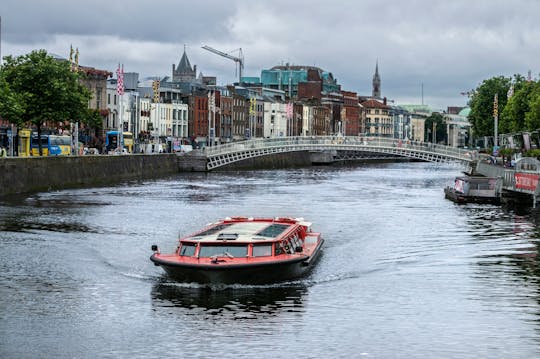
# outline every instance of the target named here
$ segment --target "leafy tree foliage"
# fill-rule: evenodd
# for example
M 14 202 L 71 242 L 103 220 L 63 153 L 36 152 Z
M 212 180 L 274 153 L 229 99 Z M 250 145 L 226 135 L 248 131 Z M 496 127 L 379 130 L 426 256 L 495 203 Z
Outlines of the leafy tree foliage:
M 44 50 L 36 50 L 29 54 L 16 57 L 8 56 L 4 58 L 4 64 L 1 69 L 0 77 L 5 84 L 0 86 L 0 102 L 18 103 L 18 105 L 5 106 L 0 108 L 0 116 L 20 125 L 24 123 L 30 123 L 37 127 L 38 136 L 41 136 L 42 125 L 47 121 L 61 122 L 86 119 L 88 115 L 88 102 L 91 95 L 89 90 L 80 83 L 79 78 L 82 74 L 71 71 L 69 62 L 56 60 Z
M 526 127 L 525 122 L 525 115 L 529 110 L 530 97 L 534 87 L 534 83 L 526 81 L 522 76 L 516 75 L 514 80 L 513 89 L 513 94 L 509 93 L 509 97 L 507 99 L 507 103 L 503 110 L 500 112 L 499 129 L 499 133 L 507 133 L 523 131 Z
M 99 110 L 95 109 L 88 109 L 85 123 L 96 132 L 97 132 L 103 128 L 103 118 Z
M 471 111 L 469 117 L 469 121 L 471 122 L 475 136 L 492 136 L 494 132 L 494 98 L 496 93 L 498 96 L 498 108 L 499 114 L 504 110 L 507 100 L 507 94 L 511 84 L 511 78 L 500 76 L 484 80 L 482 83 L 474 92 L 470 102 Z
M 529 96 L 529 111 L 525 115 L 525 128 L 530 131 L 540 129 L 540 82 L 535 82 L 532 90 Z
M 9 120 L 10 122 L 19 126 L 24 122 L 23 116 L 25 112 L 24 102 L 22 96 L 22 94 L 12 91 L 9 85 L 6 81 L 4 77 L 2 76 L 3 72 L 0 72 L 0 117 Z

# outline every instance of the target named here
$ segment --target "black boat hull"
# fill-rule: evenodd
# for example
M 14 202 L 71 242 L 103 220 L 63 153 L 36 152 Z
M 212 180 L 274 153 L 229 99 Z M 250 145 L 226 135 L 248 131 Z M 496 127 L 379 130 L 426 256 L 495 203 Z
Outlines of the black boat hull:
M 153 255 L 150 258 L 155 264 L 161 266 L 169 276 L 178 281 L 217 284 L 265 284 L 285 281 L 298 278 L 305 275 L 310 271 L 320 255 L 323 240 L 321 241 L 310 257 L 303 256 L 287 260 L 253 264 L 226 265 L 222 264 L 186 264 L 169 262 L 163 261 Z

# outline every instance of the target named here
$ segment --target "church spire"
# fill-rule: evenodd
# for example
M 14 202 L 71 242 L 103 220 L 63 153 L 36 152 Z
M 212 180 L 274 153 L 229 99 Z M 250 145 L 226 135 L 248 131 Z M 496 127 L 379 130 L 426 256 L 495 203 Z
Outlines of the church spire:
M 173 64 L 172 67 L 173 77 L 173 81 L 186 82 L 190 82 L 196 78 L 196 66 L 192 67 L 186 53 L 186 45 L 184 45 L 184 51 L 180 61 L 177 67 Z
M 381 98 L 381 81 L 378 70 L 378 59 L 376 62 L 376 66 L 375 73 L 373 77 L 373 83 L 372 81 L 373 86 L 372 95 L 373 98 Z

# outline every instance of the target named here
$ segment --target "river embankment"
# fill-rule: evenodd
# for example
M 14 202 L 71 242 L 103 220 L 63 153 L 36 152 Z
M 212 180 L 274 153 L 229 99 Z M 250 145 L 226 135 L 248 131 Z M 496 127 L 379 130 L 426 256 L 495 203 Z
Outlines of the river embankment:
M 179 172 L 177 155 L 173 154 L 136 154 L 134 155 L 112 156 L 92 156 L 34 157 L 20 158 L 0 158 L 0 196 L 24 193 L 55 190 L 70 188 L 112 185 L 123 181 L 156 178 Z

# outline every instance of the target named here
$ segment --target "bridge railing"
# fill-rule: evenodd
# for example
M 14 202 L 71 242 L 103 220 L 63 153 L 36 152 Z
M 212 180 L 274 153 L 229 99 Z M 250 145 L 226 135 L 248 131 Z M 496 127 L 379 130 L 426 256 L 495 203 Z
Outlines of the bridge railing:
M 385 149 L 395 152 L 402 150 L 439 154 L 447 157 L 451 157 L 459 160 L 470 161 L 475 160 L 477 156 L 477 152 L 472 150 L 415 141 L 406 141 L 382 137 L 358 136 L 294 136 L 288 137 L 260 138 L 214 146 L 204 148 L 204 153 L 208 156 L 214 156 L 237 152 L 276 147 L 289 147 L 303 149 L 311 149 L 329 148 L 345 149 L 350 148 L 356 150 L 363 148 L 367 150 L 371 148 Z

